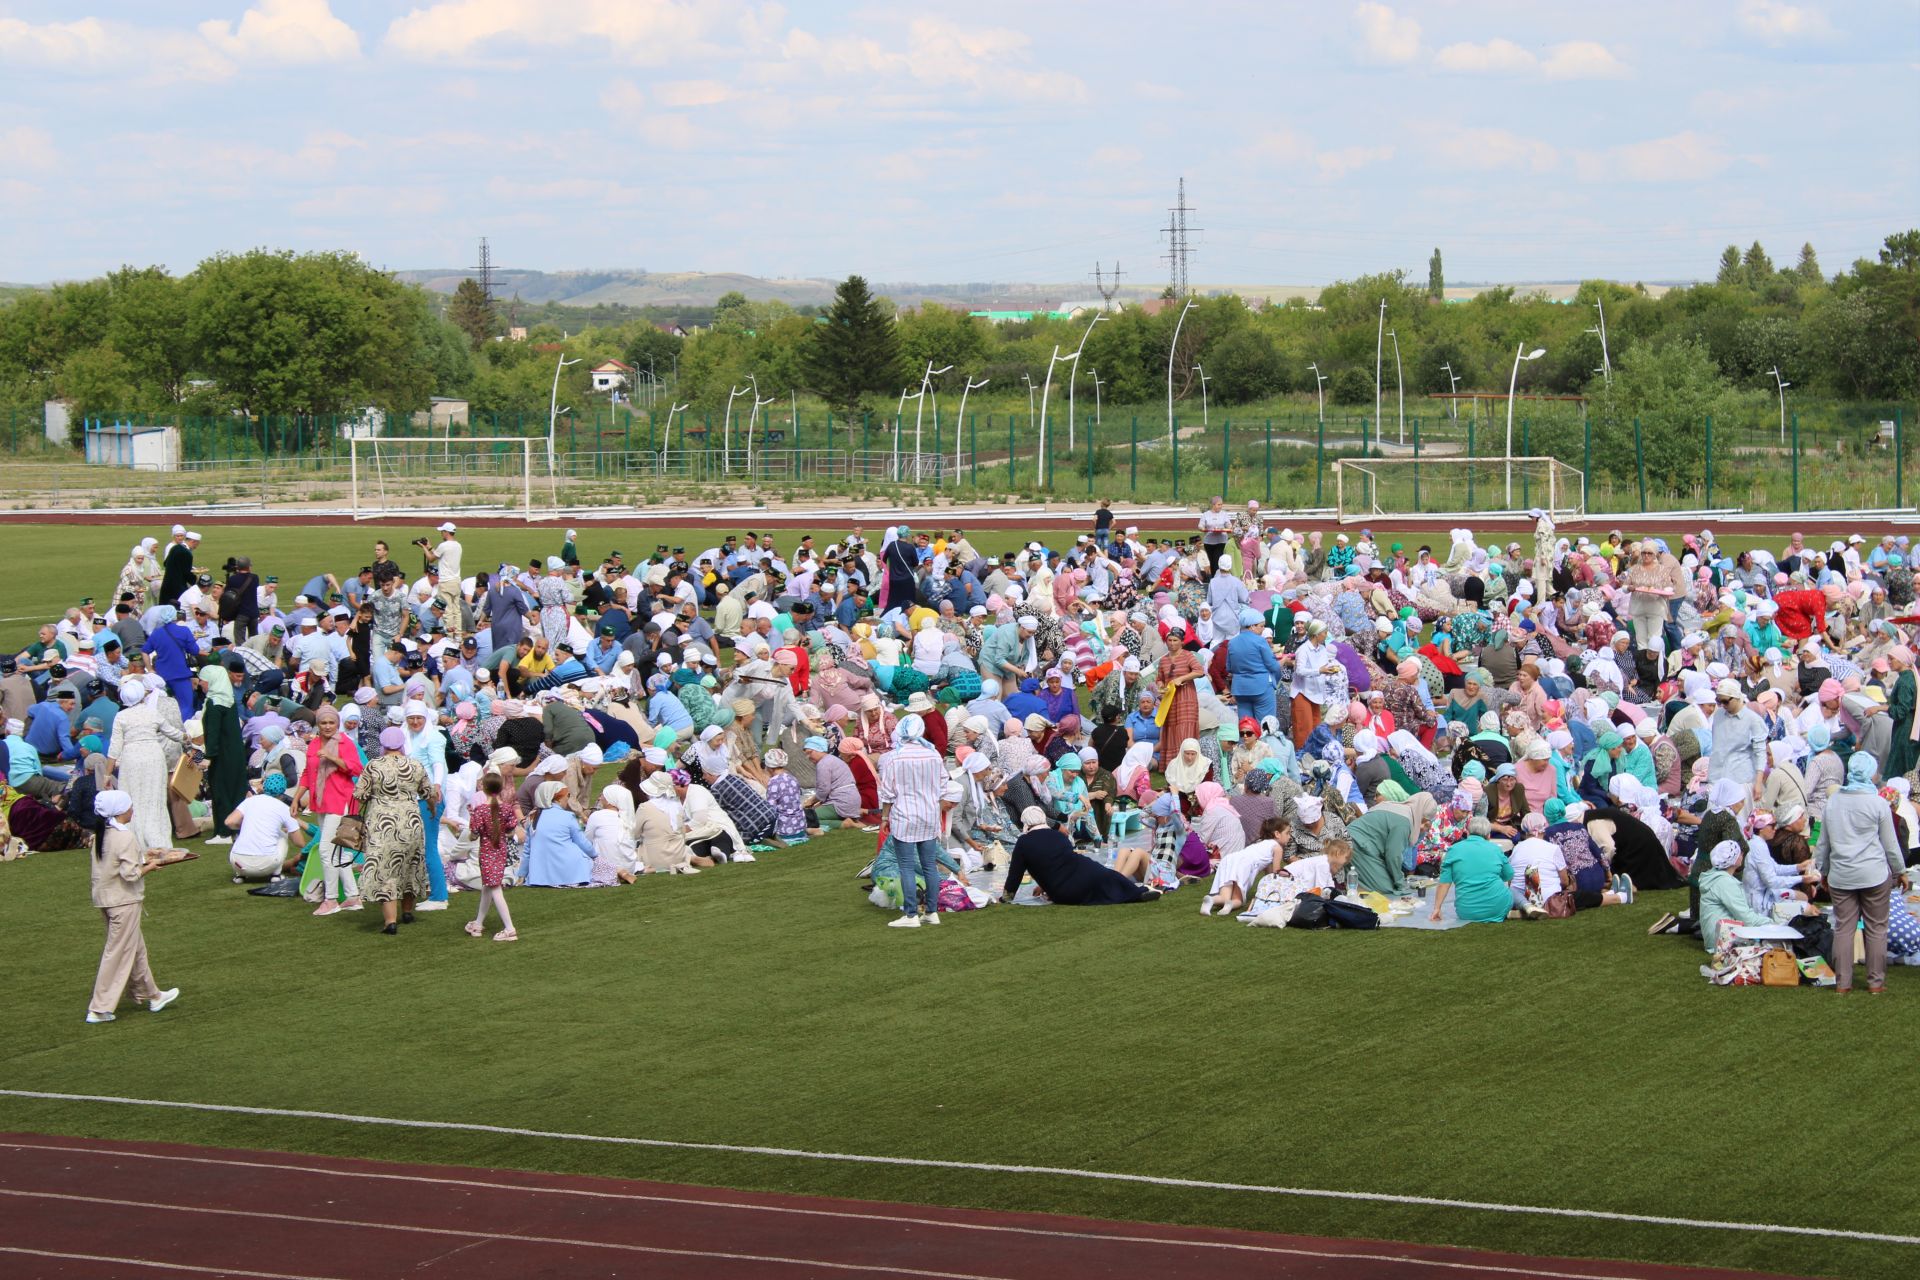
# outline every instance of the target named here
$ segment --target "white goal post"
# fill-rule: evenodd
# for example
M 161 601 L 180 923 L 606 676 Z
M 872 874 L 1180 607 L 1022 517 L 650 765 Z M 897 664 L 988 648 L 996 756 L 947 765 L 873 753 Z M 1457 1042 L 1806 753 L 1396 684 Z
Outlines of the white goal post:
M 1579 469 L 1547 456 L 1478 458 L 1446 457 L 1351 458 L 1334 461 L 1336 508 L 1340 523 L 1389 520 L 1397 516 L 1463 516 L 1522 513 L 1536 507 L 1550 512 L 1557 522 L 1584 515 L 1584 477 Z
M 518 510 L 524 519 L 534 519 L 533 493 L 536 452 L 544 467 L 548 461 L 545 437 L 349 437 L 352 515 L 355 521 L 415 513 L 433 514 L 456 509 L 487 508 L 502 511 Z

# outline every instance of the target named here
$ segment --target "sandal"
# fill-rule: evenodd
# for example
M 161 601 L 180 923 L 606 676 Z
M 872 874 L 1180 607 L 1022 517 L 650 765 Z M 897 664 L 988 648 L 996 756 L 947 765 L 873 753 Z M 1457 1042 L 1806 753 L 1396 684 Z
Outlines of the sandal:
M 498 931 L 493 937 L 493 941 L 498 942 L 512 942 L 517 941 L 517 932 L 510 929 Z
M 482 936 L 484 932 L 483 926 L 477 921 L 470 921 L 465 926 L 465 931 L 471 936 L 477 938 Z

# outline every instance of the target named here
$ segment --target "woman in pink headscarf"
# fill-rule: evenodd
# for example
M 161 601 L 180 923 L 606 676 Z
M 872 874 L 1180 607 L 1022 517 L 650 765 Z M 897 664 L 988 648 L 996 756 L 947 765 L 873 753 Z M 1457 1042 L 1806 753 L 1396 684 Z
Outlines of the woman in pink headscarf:
M 1190 824 L 1193 830 L 1207 847 L 1211 858 L 1217 858 L 1240 850 L 1246 843 L 1244 828 L 1238 813 L 1227 799 L 1224 789 L 1219 783 L 1209 780 L 1200 784 L 1194 792 L 1199 811 Z

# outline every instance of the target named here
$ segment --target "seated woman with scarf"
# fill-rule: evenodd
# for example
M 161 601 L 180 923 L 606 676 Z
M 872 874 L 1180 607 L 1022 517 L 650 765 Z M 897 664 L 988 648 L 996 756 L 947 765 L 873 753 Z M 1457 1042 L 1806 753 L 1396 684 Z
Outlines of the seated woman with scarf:
M 1108 905 L 1158 900 L 1161 894 L 1120 873 L 1076 852 L 1067 836 L 1048 821 L 1047 815 L 1037 808 L 1028 808 L 1021 816 L 1023 833 L 1013 846 L 1002 898 L 1013 901 L 1028 874 L 1032 876 L 1041 894 L 1049 901 L 1063 905 Z
M 734 827 L 747 845 L 762 842 L 772 834 L 776 814 L 763 794 L 736 770 L 732 750 L 723 744 L 724 730 L 716 724 L 709 727 L 687 755 L 698 766 L 699 781 L 730 818 Z
M 1207 780 L 1212 770 L 1212 762 L 1202 753 L 1197 739 L 1189 738 L 1181 742 L 1177 751 L 1165 764 L 1164 773 L 1169 791 L 1177 798 L 1183 818 L 1195 818 L 1201 810 L 1197 789 Z

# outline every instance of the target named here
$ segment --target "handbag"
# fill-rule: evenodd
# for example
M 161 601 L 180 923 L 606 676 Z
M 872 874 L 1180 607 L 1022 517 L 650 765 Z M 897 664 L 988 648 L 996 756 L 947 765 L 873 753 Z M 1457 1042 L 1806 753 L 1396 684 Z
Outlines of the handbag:
M 358 815 L 344 815 L 336 826 L 333 842 L 336 851 L 344 849 L 363 853 L 366 837 L 366 830 L 363 818 Z
M 1154 723 L 1164 728 L 1178 687 L 1170 683 L 1162 694 L 1154 716 Z
M 1761 985 L 1771 987 L 1797 987 L 1801 981 L 1801 973 L 1790 948 L 1773 947 L 1766 950 L 1761 960 Z
M 183 753 L 170 775 L 170 792 L 181 799 L 190 801 L 199 798 L 204 776 L 204 768 L 193 761 L 191 755 Z
M 1321 929 L 1331 927 L 1329 905 L 1327 900 L 1315 894 L 1302 894 L 1294 900 L 1292 912 L 1286 922 L 1286 928 Z
M 1570 892 L 1562 891 L 1547 898 L 1544 904 L 1547 918 L 1552 919 L 1562 919 L 1571 918 L 1575 913 L 1576 908 L 1573 896 Z
M 1336 928 L 1347 929 L 1376 929 L 1380 926 L 1378 914 L 1366 906 L 1339 899 L 1325 900 L 1324 911 L 1329 924 Z

